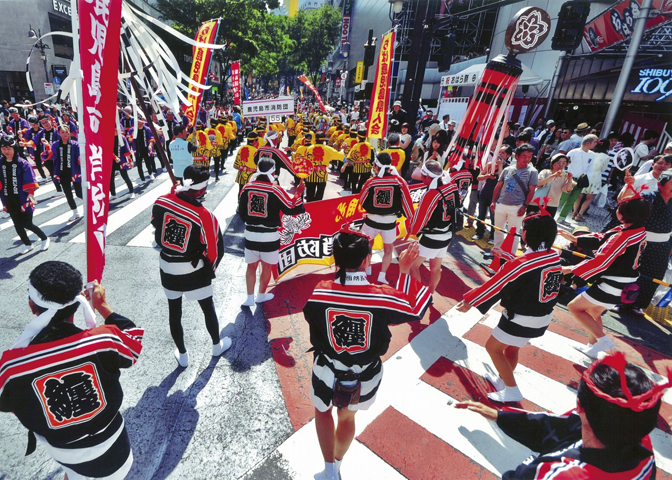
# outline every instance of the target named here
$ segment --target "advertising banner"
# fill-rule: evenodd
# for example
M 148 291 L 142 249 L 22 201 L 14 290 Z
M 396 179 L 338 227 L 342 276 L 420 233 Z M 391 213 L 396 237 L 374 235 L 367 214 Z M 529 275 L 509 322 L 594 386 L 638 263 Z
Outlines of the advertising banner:
M 386 133 L 387 127 L 390 91 L 391 69 L 394 57 L 395 29 L 383 36 L 378 57 L 375 78 L 373 86 L 369 121 L 368 126 L 368 138 L 382 138 Z
M 294 97 L 276 97 L 278 98 L 243 102 L 242 113 L 244 117 L 264 117 L 274 115 L 289 115 L 294 114 Z
M 585 25 L 584 32 L 584 37 L 591 51 L 595 52 L 620 42 L 630 37 L 634 28 L 634 21 L 639 15 L 642 0 L 622 0 Z M 672 3 L 668 0 L 653 0 L 652 9 L 664 13 L 672 13 Z M 670 17 L 660 14 L 647 20 L 645 30 L 670 21 Z
M 191 70 L 190 78 L 194 81 L 200 84 L 205 84 L 206 77 L 208 72 L 212 53 L 211 49 L 199 47 L 193 47 L 193 60 Z M 219 24 L 219 20 L 213 20 L 202 24 L 199 29 L 196 35 L 195 40 L 202 43 L 214 44 L 217 35 Z M 188 99 L 188 105 L 185 113 L 191 126 L 195 125 L 196 120 L 198 116 L 198 112 L 203 95 L 202 89 L 192 86 L 189 87 L 193 90 L 198 91 L 198 95 L 189 94 Z
M 343 8 L 342 19 L 341 32 L 340 49 L 339 58 L 344 58 L 343 50 L 343 46 L 349 42 L 349 37 L 351 25 L 351 19 L 353 8 L 353 4 L 354 0 L 343 0 Z
M 231 88 L 233 93 L 234 99 L 234 105 L 240 105 L 241 101 L 241 95 L 240 72 L 240 62 L 232 62 L 231 67 Z
M 316 98 L 320 108 L 321 112 L 326 112 L 325 106 L 317 89 L 312 83 L 305 75 L 302 75 L 297 78 L 302 82 L 309 88 Z
M 277 279 L 281 278 L 299 265 L 333 265 L 332 246 L 333 238 L 346 224 L 351 223 L 356 226 L 361 224 L 365 211 L 359 206 L 359 195 L 349 195 L 305 204 L 306 212 L 297 216 L 283 215 L 280 233 L 281 246 L 279 252 L 279 262 L 275 268 L 274 275 Z M 421 184 L 410 187 L 413 204 L 418 204 L 426 190 L 426 186 Z M 397 220 L 397 238 L 404 238 L 406 234 L 405 216 Z M 378 244 L 374 243 L 374 249 L 382 249 L 382 241 L 378 238 Z
M 111 0 L 107 2 L 94 2 L 90 0 L 78 0 L 80 66 L 83 73 L 82 84 L 82 108 L 80 126 L 83 130 L 85 141 L 85 150 L 80 152 L 80 162 L 84 162 L 86 174 L 86 221 L 87 281 L 101 280 L 105 262 L 106 230 L 109 208 L 109 182 L 112 165 L 115 131 L 118 69 L 118 60 L 120 51 L 121 11 L 122 0 Z
M 356 63 L 356 67 L 354 83 L 356 84 L 360 84 L 361 83 L 363 79 L 364 63 L 363 61 L 357 61 Z

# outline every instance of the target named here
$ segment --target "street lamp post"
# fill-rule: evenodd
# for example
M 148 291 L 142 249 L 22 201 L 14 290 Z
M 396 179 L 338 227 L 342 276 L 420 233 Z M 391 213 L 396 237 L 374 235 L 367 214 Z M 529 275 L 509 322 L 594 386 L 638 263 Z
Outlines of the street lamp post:
M 49 79 L 47 67 L 47 61 L 46 50 L 51 48 L 49 45 L 44 43 L 41 39 L 41 31 L 39 28 L 37 34 L 29 23 L 28 38 L 33 39 L 39 39 L 34 47 L 40 51 L 40 56 L 42 61 L 44 65 L 45 75 L 46 82 L 49 82 Z

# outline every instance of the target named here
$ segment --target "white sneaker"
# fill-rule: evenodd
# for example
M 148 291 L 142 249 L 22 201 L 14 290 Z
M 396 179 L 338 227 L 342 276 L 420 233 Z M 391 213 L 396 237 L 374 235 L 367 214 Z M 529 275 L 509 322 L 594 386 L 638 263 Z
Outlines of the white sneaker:
M 140 185 L 144 183 L 146 181 L 144 180 L 143 180 L 139 178 L 136 181 L 137 184 Z
M 212 356 L 217 357 L 221 355 L 232 346 L 232 340 L 228 337 L 223 337 L 217 345 L 213 345 L 212 350 Z
M 248 295 L 247 300 L 240 305 L 243 307 L 250 307 L 254 305 L 254 295 Z
M 496 390 L 499 391 L 503 390 L 506 386 L 501 378 L 497 375 L 493 374 L 489 372 L 486 372 L 485 377 L 488 382 L 491 383 Z
M 256 303 L 263 303 L 271 300 L 274 298 L 274 294 L 270 293 L 259 293 L 256 298 Z
M 134 199 L 136 197 L 135 193 L 131 193 L 129 198 L 132 199 Z
M 1 216 L 0 217 L 0 218 L 5 219 L 6 219 L 10 218 L 10 214 L 7 212 L 3 212 Z
M 599 353 L 610 350 L 615 348 L 615 344 L 609 338 L 605 336 L 597 340 L 597 342 L 589 347 L 585 349 L 579 350 L 587 356 L 593 359 L 597 359 Z
M 24 255 L 28 253 L 34 249 L 34 247 L 31 243 L 30 245 L 25 245 L 21 250 L 19 253 L 21 254 L 19 255 Z
M 73 210 L 72 212 L 72 216 L 67 220 L 70 222 L 74 221 L 80 218 L 81 216 L 78 210 Z
M 487 394 L 488 398 L 494 401 L 499 402 L 518 402 L 524 400 L 522 394 L 517 386 L 511 387 L 505 386 L 504 389 L 496 392 L 489 393 Z
M 47 238 L 41 242 L 40 252 L 41 251 L 47 251 L 50 245 L 50 240 L 51 239 Z
M 174 352 L 174 357 L 175 355 L 176 360 L 181 367 L 185 368 L 188 366 L 189 360 L 188 352 L 183 353 L 183 354 L 179 352 L 180 351 L 176 348 Z

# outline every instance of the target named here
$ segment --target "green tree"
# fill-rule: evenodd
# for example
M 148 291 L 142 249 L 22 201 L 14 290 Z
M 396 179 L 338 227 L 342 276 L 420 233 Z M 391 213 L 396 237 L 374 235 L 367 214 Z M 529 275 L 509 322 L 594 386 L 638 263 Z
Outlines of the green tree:
M 326 63 L 326 57 L 331 54 L 339 36 L 341 19 L 340 10 L 325 3 L 320 9 L 309 11 L 299 11 L 295 17 L 289 19 L 288 26 L 289 40 L 296 46 L 293 50 L 289 51 L 285 61 L 281 63 L 280 68 L 287 74 L 306 74 L 316 84 L 320 67 Z
M 172 27 L 188 36 L 193 37 L 201 24 L 211 19 L 222 18 L 220 26 L 217 43 L 227 43 L 227 49 L 215 51 L 214 59 L 223 63 L 226 71 L 232 61 L 241 60 L 241 66 L 248 73 L 253 73 L 244 66 L 260 55 L 265 39 L 269 37 L 269 27 L 267 23 L 273 24 L 274 20 L 270 10 L 279 6 L 279 0 L 157 0 L 157 7 L 162 13 L 163 20 L 173 21 Z

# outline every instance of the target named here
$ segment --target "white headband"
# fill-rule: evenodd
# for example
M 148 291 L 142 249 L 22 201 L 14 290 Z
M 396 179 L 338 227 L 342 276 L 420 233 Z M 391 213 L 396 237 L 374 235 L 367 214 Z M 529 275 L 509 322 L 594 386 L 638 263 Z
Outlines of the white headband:
M 438 188 L 438 179 L 446 180 L 450 180 L 450 174 L 448 170 L 442 172 L 437 174 L 431 172 L 427 169 L 425 164 L 422 165 L 421 172 L 422 174 L 430 177 L 433 179 L 431 183 L 428 188 L 429 190 L 433 189 Z
M 207 187 L 208 183 L 209 183 L 209 179 L 197 184 L 193 184 L 193 179 L 182 179 L 183 185 L 176 187 L 175 192 L 178 193 L 190 190 L 199 190 L 203 188 Z
M 82 305 L 87 330 L 96 326 L 95 315 L 85 297 L 80 294 L 75 297 L 72 301 L 60 304 L 46 300 L 37 290 L 32 284 L 29 284 L 29 298 L 37 305 L 47 310 L 32 320 L 26 327 L 22 333 L 11 347 L 11 349 L 27 347 L 32 339 L 44 329 L 50 322 L 58 311 L 66 307 L 78 302 Z
M 273 174 L 275 173 L 275 164 L 272 164 L 268 171 L 262 172 L 259 170 L 250 177 L 249 182 L 254 181 L 261 175 L 265 175 L 269 177 L 272 181 Z M 263 158 L 267 158 L 271 159 L 269 157 L 265 157 Z
M 384 165 L 379 162 L 378 158 L 374 158 L 374 164 L 379 168 L 379 172 L 377 176 L 379 177 L 379 178 L 384 176 L 387 170 L 392 170 L 390 171 L 394 174 L 399 175 L 399 174 L 396 168 L 392 165 Z

